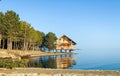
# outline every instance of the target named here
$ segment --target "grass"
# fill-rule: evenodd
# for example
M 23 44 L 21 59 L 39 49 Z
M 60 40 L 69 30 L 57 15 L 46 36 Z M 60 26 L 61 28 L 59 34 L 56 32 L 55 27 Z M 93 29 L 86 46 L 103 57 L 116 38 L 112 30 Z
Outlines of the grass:
M 27 67 L 27 63 L 28 61 L 24 59 L 20 60 L 16 60 L 8 59 L 1 59 L 0 62 L 0 68 L 9 68 L 10 69 L 20 67 Z

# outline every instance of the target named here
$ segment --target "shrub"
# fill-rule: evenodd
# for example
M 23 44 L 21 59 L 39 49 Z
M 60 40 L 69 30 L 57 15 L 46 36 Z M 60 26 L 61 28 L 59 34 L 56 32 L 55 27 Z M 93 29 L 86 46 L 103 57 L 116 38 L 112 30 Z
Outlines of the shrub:
M 22 59 L 24 60 L 15 60 L 7 59 L 4 59 L 0 60 L 0 67 L 3 68 L 9 68 L 10 69 L 18 67 L 27 67 L 27 62 L 29 61 Z

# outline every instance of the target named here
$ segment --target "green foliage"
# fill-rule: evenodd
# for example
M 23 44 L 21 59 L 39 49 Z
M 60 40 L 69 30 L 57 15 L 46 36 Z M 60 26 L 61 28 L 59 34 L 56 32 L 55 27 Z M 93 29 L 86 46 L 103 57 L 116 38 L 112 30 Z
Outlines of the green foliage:
M 0 34 L 2 34 L 2 32 L 4 29 L 3 21 L 4 15 L 1 11 L 0 13 Z
M 50 32 L 46 35 L 45 40 L 45 46 L 50 50 L 54 50 L 55 48 L 55 42 L 57 38 L 55 34 L 51 32 Z
M 15 38 L 18 33 L 18 29 L 20 29 L 18 27 L 20 18 L 19 18 L 18 14 L 15 14 L 17 13 L 11 10 L 9 12 L 8 10 L 5 14 L 4 25 L 6 27 L 6 31 L 5 32 L 7 36 L 8 42 L 8 50 L 11 50 L 12 48 L 12 40 L 13 42 Z
M 45 34 L 43 32 L 37 31 L 36 30 L 37 35 L 36 40 L 37 38 L 37 45 L 40 47 L 42 47 L 43 42 L 44 44 L 44 40 Z
M 20 48 L 19 49 L 29 50 L 27 49 L 31 50 L 32 48 L 34 51 L 34 47 L 37 46 L 41 48 L 45 46 L 50 50 L 51 50 L 55 49 L 55 45 L 54 43 L 56 39 L 56 37 L 54 33 L 50 32 L 45 36 L 46 35 L 42 32 L 35 30 L 32 26 L 31 28 L 31 24 L 30 24 L 25 21 L 20 21 L 19 15 L 15 12 L 11 10 L 8 10 L 8 11 L 4 13 L 0 12 L 0 35 L 2 35 L 2 40 L 6 40 L 7 45 L 2 45 L 2 47 L 6 46 L 8 50 L 16 49 Z M 5 44 L 4 42 L 1 44 Z
M 4 21 L 7 29 L 6 34 L 7 32 L 8 37 L 12 37 L 15 36 L 18 30 L 17 31 L 18 27 L 20 18 L 19 18 L 18 14 L 17 14 L 13 11 L 9 10 L 11 11 L 7 11 L 5 14 L 5 20 Z
M 3 68 L 10 68 L 23 67 L 27 67 L 27 62 L 29 61 L 25 60 L 11 60 L 5 59 L 1 59 L 0 62 L 0 67 Z
M 2 36 L 3 39 L 6 35 L 6 31 L 5 33 L 6 29 L 6 28 L 4 24 L 5 16 L 1 11 L 0 14 L 0 33 Z

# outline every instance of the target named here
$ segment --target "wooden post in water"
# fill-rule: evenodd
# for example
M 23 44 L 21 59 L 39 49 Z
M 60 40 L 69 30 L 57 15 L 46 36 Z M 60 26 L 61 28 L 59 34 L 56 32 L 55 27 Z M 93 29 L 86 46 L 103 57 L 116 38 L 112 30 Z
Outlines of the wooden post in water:
M 65 50 L 65 54 L 67 51 L 68 50 Z
M 60 51 L 62 54 L 62 49 Z
M 71 53 L 71 50 L 68 51 Z
M 56 48 L 56 52 L 57 54 L 57 50 Z

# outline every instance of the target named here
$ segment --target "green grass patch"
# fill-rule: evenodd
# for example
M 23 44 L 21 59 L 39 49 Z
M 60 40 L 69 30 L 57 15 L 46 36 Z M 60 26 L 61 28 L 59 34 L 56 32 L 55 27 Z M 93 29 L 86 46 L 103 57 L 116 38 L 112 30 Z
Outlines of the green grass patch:
M 1 59 L 0 62 L 0 68 L 9 68 L 10 69 L 20 67 L 27 67 L 28 60 L 25 59 L 19 60 L 6 59 Z

